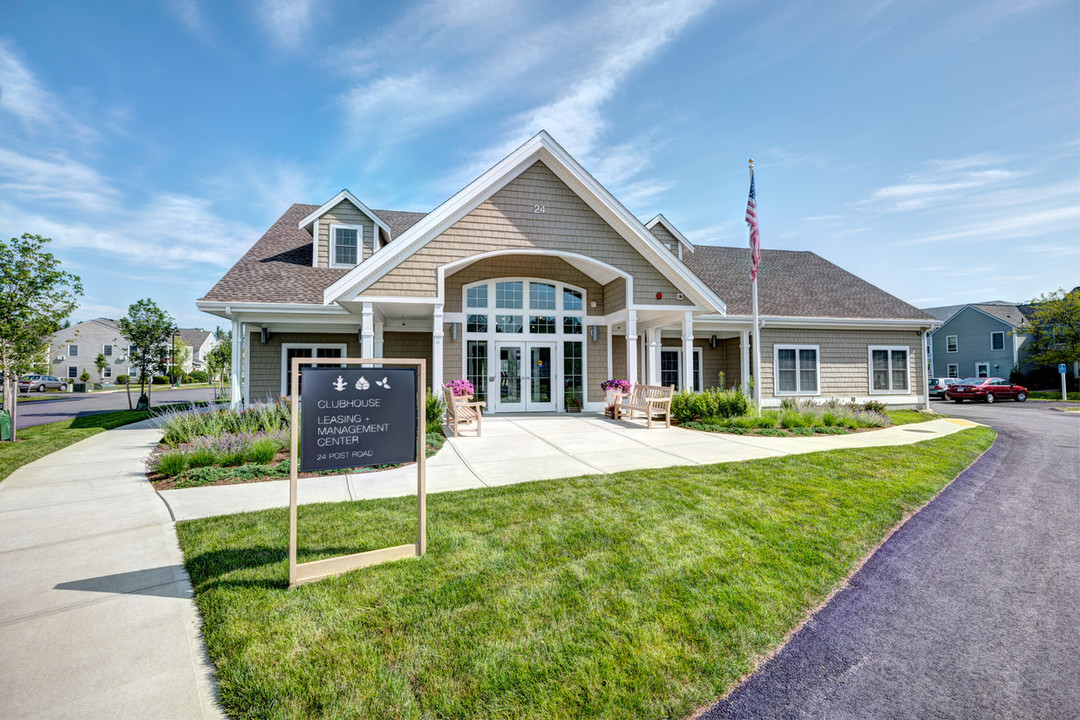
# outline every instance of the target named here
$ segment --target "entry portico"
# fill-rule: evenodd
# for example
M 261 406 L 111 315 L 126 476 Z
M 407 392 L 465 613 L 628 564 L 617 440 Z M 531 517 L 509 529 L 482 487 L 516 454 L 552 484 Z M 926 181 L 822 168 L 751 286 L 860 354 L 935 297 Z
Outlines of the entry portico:
M 693 246 L 662 214 L 643 224 L 545 133 L 540 133 L 429 214 L 371 210 L 345 190 L 321 206 L 294 205 L 197 305 L 234 323 L 234 399 L 252 402 L 286 392 L 290 358 L 426 357 L 434 386 L 455 378 L 469 379 L 492 412 L 561 411 L 568 397 L 579 398 L 585 410 L 603 408 L 602 380 L 612 377 L 698 390 L 719 385 L 748 388 L 752 326 L 746 314 L 731 314 L 724 299 L 744 292 L 734 277 L 746 254 Z M 794 306 L 793 317 L 769 316 L 770 294 L 763 294 L 762 387 L 766 404 L 777 404 L 783 395 L 861 397 L 881 394 L 888 403 L 918 403 L 923 372 L 921 333 L 933 322 L 917 310 L 822 260 L 814 270 L 827 276 L 796 288 L 815 297 L 777 299 L 775 308 Z M 770 264 L 805 279 L 806 273 L 789 255 L 818 257 L 774 250 L 763 258 L 762 283 L 769 281 Z M 813 329 L 817 335 L 792 343 L 787 327 Z M 799 308 L 838 310 L 835 317 L 800 315 Z

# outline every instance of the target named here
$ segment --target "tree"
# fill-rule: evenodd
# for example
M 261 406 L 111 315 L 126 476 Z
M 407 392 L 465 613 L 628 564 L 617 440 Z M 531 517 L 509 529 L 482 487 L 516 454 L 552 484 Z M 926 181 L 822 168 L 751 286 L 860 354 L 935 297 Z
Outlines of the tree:
M 94 363 L 98 371 L 100 380 L 104 383 L 104 371 L 108 365 L 108 361 L 103 353 L 99 353 L 95 359 Z
M 3 373 L 3 406 L 11 415 L 13 441 L 16 435 L 17 376 L 28 371 L 41 357 L 53 334 L 59 330 L 61 319 L 66 318 L 78 307 L 78 296 L 83 295 L 83 286 L 78 276 L 61 269 L 61 262 L 44 249 L 51 239 L 27 233 L 20 237 L 0 242 L 0 369 Z
M 1046 293 L 1032 301 L 1028 306 L 1030 329 L 1030 338 L 1026 344 L 1029 361 L 1036 365 L 1056 365 L 1062 363 L 1070 365 L 1075 361 L 1080 359 L 1080 287 L 1068 292 L 1061 289 L 1050 293 Z
M 178 335 L 174 335 L 171 340 L 170 357 L 170 365 L 168 369 L 168 373 L 175 383 L 178 378 L 182 379 L 184 372 L 184 366 L 191 360 L 192 350 L 190 346 L 184 342 Z
M 217 327 L 215 331 L 215 337 L 218 342 L 206 355 L 205 361 L 215 387 L 215 399 L 219 397 L 217 386 L 218 380 L 225 381 L 229 376 L 231 368 L 231 352 L 232 348 L 231 331 L 226 332 Z
M 175 328 L 174 320 L 169 314 L 160 308 L 151 299 L 147 298 L 138 301 L 129 306 L 127 315 L 119 320 L 122 334 L 132 346 L 131 360 L 139 369 L 140 391 L 140 403 L 145 399 L 148 407 L 150 403 L 150 397 L 146 390 L 147 378 L 162 370 L 164 366 L 163 358 L 167 358 L 170 338 Z

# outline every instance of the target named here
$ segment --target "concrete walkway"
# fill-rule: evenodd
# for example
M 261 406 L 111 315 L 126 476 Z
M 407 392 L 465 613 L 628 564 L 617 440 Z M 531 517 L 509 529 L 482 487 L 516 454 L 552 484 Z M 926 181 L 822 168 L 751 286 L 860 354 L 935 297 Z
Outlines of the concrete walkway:
M 706 433 L 678 428 L 646 428 L 644 422 L 613 421 L 596 414 L 568 415 L 495 415 L 484 418 L 482 438 L 469 431 L 457 438 L 449 438 L 445 447 L 427 463 L 427 490 L 432 493 L 627 470 L 720 463 L 836 449 L 908 444 L 950 434 L 973 424 L 963 420 L 947 419 L 846 435 L 821 435 L 806 437 L 767 437 Z M 189 519 L 288 506 L 288 480 L 258 483 L 170 490 L 159 493 L 177 520 Z M 410 466 L 385 471 L 301 479 L 298 485 L 299 503 L 332 502 L 411 495 L 416 493 L 416 470 Z
M 20 468 L 0 484 L 0 718 L 219 718 L 212 668 L 206 656 L 197 614 L 169 511 L 146 481 L 143 460 L 161 434 L 143 423 L 99 434 Z

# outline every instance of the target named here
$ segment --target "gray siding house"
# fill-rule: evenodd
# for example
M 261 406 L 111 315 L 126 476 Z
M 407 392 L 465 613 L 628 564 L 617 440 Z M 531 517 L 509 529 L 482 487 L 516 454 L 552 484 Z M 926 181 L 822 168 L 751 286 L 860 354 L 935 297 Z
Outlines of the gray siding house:
M 232 322 L 234 403 L 250 403 L 289 393 L 291 358 L 424 358 L 432 387 L 457 378 L 470 380 L 490 412 L 561 412 L 570 393 L 582 399 L 585 410 L 603 409 L 605 377 L 698 390 L 719 385 L 750 387 L 752 335 L 748 249 L 692 245 L 663 214 L 645 222 L 633 215 L 552 138 L 542 131 L 430 213 L 371 209 L 346 189 L 320 205 L 294 204 L 196 304 L 200 310 Z M 872 399 L 895 405 L 926 405 L 926 333 L 938 322 L 931 316 L 810 252 L 765 250 L 759 275 L 762 404 L 776 406 L 785 398 L 866 402 Z
M 1014 366 L 1023 371 L 1028 370 L 1023 347 L 1027 337 L 1028 322 L 1019 305 L 999 302 L 926 309 L 928 313 L 939 317 L 944 323 L 931 333 L 929 346 L 931 375 L 938 377 L 1008 377 Z

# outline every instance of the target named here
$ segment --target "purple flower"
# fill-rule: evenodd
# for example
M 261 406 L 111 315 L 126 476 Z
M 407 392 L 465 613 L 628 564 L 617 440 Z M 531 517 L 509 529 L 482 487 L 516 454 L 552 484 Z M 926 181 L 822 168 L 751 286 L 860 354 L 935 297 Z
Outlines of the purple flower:
M 452 394 L 457 397 L 464 396 L 473 395 L 475 392 L 473 384 L 470 381 L 462 379 L 454 380 L 444 383 L 443 387 L 451 390 Z
M 629 393 L 632 388 L 632 383 L 628 380 L 612 378 L 604 381 L 601 384 L 601 390 L 613 390 L 618 392 Z

